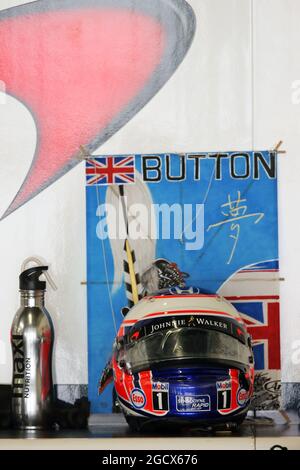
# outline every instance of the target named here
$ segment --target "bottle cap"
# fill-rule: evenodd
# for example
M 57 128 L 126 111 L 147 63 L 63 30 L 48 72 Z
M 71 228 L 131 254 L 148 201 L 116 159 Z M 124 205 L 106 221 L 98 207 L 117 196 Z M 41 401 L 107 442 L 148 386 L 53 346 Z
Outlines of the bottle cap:
M 20 290 L 45 290 L 46 288 L 46 282 L 44 281 L 40 281 L 39 278 L 43 273 L 43 272 L 48 270 L 48 266 L 39 266 L 31 268 L 30 268 L 22 272 L 19 277 L 19 284 Z

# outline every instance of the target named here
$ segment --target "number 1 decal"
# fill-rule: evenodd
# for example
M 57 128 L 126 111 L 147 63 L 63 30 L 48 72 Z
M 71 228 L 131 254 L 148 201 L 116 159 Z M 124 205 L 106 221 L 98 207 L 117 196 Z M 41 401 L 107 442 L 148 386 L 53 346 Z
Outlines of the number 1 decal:
M 225 390 L 219 390 L 218 393 L 218 410 L 222 410 L 230 408 L 231 404 L 231 390 L 229 389 Z
M 153 409 L 157 411 L 168 411 L 169 409 L 169 405 L 168 392 L 166 391 L 154 391 L 152 392 L 153 404 Z

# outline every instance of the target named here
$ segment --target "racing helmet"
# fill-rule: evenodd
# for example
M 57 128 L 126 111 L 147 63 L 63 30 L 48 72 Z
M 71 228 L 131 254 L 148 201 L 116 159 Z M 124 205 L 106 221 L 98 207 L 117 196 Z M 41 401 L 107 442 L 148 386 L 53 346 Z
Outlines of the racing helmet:
M 114 382 L 118 399 L 127 420 L 131 427 L 138 429 L 150 423 L 202 424 L 208 426 L 223 424 L 228 425 L 235 425 L 243 420 L 248 409 L 253 391 L 254 363 L 251 340 L 241 317 L 232 305 L 224 299 L 215 295 L 201 294 L 196 290 L 174 288 L 158 292 L 140 301 L 128 314 L 115 343 L 113 359 Z

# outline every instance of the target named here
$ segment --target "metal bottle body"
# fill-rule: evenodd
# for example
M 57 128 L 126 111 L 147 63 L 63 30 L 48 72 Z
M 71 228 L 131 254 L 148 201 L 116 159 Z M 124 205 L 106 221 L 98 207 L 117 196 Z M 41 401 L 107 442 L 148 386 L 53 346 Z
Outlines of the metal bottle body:
M 52 355 L 54 336 L 53 325 L 49 314 L 44 305 L 44 291 L 21 291 L 21 305 L 14 318 L 11 330 L 11 340 L 13 360 L 12 399 L 12 415 L 14 426 L 23 429 L 42 429 L 48 427 L 50 423 L 51 411 L 53 396 L 52 365 Z

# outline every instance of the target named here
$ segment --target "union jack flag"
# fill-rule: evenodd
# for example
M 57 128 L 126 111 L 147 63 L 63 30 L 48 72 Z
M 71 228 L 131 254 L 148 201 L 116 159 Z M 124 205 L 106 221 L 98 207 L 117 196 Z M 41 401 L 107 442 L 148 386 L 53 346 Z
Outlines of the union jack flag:
M 242 297 L 238 299 L 227 297 L 240 312 L 247 326 L 248 331 L 252 337 L 255 359 L 255 370 L 271 369 L 280 370 L 280 333 L 279 328 L 280 324 L 279 307 L 279 296 L 250 296 L 248 297 Z
M 91 158 L 86 161 L 86 186 L 99 185 L 112 185 L 110 184 L 122 185 L 135 182 L 135 158 L 132 156 L 115 156 L 95 157 Z
M 241 314 L 247 326 L 248 332 L 251 334 L 253 342 L 255 359 L 255 370 L 280 370 L 280 315 L 278 285 L 278 261 L 258 263 L 240 270 L 231 280 L 231 288 L 237 295 L 233 296 L 226 293 L 225 296 L 236 308 Z

